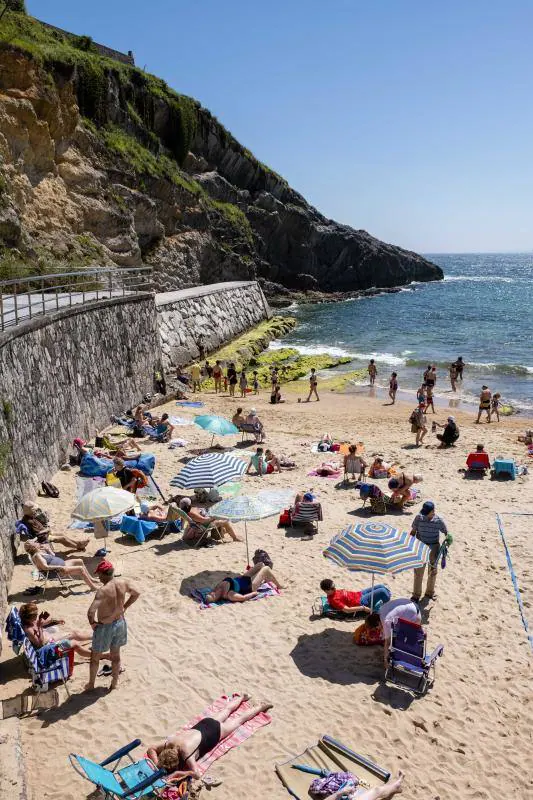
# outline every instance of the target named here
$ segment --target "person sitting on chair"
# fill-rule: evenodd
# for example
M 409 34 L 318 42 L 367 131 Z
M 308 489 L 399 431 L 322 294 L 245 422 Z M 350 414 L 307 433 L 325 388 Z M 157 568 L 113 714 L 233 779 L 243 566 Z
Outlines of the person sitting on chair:
M 54 626 L 65 625 L 64 620 L 52 618 L 48 612 L 43 611 L 39 612 L 39 608 L 36 603 L 28 603 L 21 605 L 19 611 L 20 619 L 24 632 L 34 647 L 38 649 L 48 644 L 56 644 L 60 650 L 65 651 L 71 649 L 79 656 L 85 658 L 91 658 L 91 651 L 82 645 L 89 643 L 92 638 L 92 631 L 88 630 L 84 633 L 77 630 L 74 630 L 56 637 L 45 629 Z
M 25 526 L 28 532 L 30 539 L 34 539 L 39 543 L 47 543 L 52 542 L 61 544 L 69 550 L 84 551 L 87 547 L 89 542 L 89 538 L 85 538 L 81 540 L 77 540 L 71 536 L 61 534 L 52 536 L 47 515 L 36 503 L 28 501 L 23 504 L 23 514 L 21 521 Z
M 438 427 L 443 428 L 443 434 L 437 434 L 437 438 L 441 443 L 438 447 L 443 448 L 453 446 L 459 437 L 459 429 L 453 416 L 448 416 L 446 425 L 442 425 L 438 423 L 434 423 Z
M 93 590 L 99 589 L 99 584 L 91 578 L 82 560 L 78 558 L 73 558 L 65 560 L 55 555 L 51 547 L 47 544 L 40 544 L 36 542 L 29 541 L 25 543 L 25 549 L 37 569 L 43 572 L 53 570 L 59 574 L 81 579 Z
M 243 407 L 238 407 L 235 413 L 232 418 L 232 423 L 239 429 L 241 429 L 242 425 L 246 423 L 246 419 L 243 415 Z
M 379 584 L 373 587 L 359 591 L 349 591 L 336 588 L 334 582 L 330 579 L 323 579 L 320 584 L 321 590 L 325 592 L 327 597 L 328 603 L 332 609 L 339 611 L 345 614 L 355 614 L 359 612 L 371 613 L 371 607 L 378 608 L 384 603 L 388 602 L 391 598 L 391 592 L 386 586 Z
M 206 526 L 216 527 L 222 538 L 226 532 L 233 541 L 239 542 L 243 540 L 238 537 L 233 527 L 229 521 L 217 519 L 209 516 L 204 509 L 193 507 L 190 498 L 186 497 L 180 501 L 180 508 L 187 514 L 194 524 L 194 526 L 189 526 L 186 530 L 183 537 L 184 541 L 201 538 L 205 533 Z
M 147 747 L 147 755 L 157 767 L 164 769 L 167 773 L 166 782 L 181 781 L 186 777 L 201 778 L 197 762 L 214 749 L 218 743 L 229 736 L 247 721 L 252 719 L 259 713 L 268 711 L 273 705 L 268 702 L 260 703 L 239 714 L 235 714 L 241 704 L 249 699 L 249 695 L 241 694 L 228 699 L 226 706 L 211 717 L 203 718 L 190 729 L 182 729 L 165 740 Z
M 484 449 L 484 445 L 479 443 L 476 447 L 476 451 L 469 454 L 466 461 L 467 469 L 476 471 L 490 469 L 490 460 L 488 455 Z
M 262 562 L 258 562 L 253 567 L 249 569 L 242 575 L 235 577 L 227 577 L 217 584 L 211 593 L 205 596 L 208 603 L 213 603 L 222 600 L 227 600 L 230 602 L 244 602 L 255 598 L 258 594 L 258 589 L 263 583 L 271 582 L 279 589 L 283 588 L 280 584 L 271 569 Z
M 259 418 L 256 409 L 252 408 L 249 413 L 245 420 L 247 425 L 253 426 L 254 431 L 254 435 L 257 443 L 263 442 L 264 436 L 264 431 L 263 424 Z
M 352 475 L 352 480 L 356 479 L 355 473 L 358 472 L 360 481 L 364 477 L 367 464 L 361 456 L 357 455 L 357 446 L 353 444 L 349 446 L 349 452 L 344 457 L 344 471 L 347 476 L 350 472 Z

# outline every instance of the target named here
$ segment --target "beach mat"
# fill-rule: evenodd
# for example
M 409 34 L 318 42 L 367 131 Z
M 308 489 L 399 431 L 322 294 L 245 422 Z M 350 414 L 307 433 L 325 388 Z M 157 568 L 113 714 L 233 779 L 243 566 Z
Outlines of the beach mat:
M 218 743 L 215 748 L 208 753 L 197 762 L 197 768 L 202 776 L 212 764 L 230 750 L 236 747 L 249 738 L 258 730 L 271 722 L 271 716 L 265 712 L 261 712 L 247 722 L 242 725 L 229 736 Z M 206 717 L 211 717 L 218 712 L 222 710 L 229 698 L 225 695 L 222 695 L 201 713 L 184 726 L 184 730 L 192 728 L 197 722 Z M 249 709 L 251 705 L 249 701 L 244 701 L 230 718 L 232 718 Z
M 191 597 L 195 600 L 200 603 L 200 609 L 202 610 L 212 608 L 230 603 L 230 601 L 225 599 L 220 600 L 214 603 L 208 603 L 205 596 L 213 590 L 210 588 L 202 588 L 200 589 L 195 589 L 191 591 Z M 266 582 L 261 585 L 258 590 L 259 594 L 251 601 L 262 599 L 266 597 L 271 597 L 279 595 L 280 592 L 275 585 L 269 582 Z
M 330 771 L 347 771 L 356 775 L 364 786 L 373 788 L 381 786 L 391 774 L 369 759 L 356 753 L 349 748 L 328 736 L 323 736 L 316 745 L 310 746 L 302 753 L 284 762 L 276 764 L 276 772 L 282 783 L 296 800 L 309 800 L 308 790 L 311 783 L 317 776 L 294 769 L 293 765 L 305 765 L 319 769 L 324 769 Z

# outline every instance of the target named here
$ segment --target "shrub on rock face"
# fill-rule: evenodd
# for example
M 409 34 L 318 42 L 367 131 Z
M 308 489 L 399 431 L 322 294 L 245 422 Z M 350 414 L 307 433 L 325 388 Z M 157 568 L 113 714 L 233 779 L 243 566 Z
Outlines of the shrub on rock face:
M 22 13 L 26 13 L 25 0 L 4 0 L 5 5 L 8 10 Z

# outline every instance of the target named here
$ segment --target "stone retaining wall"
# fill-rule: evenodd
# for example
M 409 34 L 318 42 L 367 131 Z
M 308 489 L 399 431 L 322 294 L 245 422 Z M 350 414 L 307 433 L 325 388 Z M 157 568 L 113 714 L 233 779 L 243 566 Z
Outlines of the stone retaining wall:
M 153 370 L 160 359 L 153 295 L 144 294 L 133 298 L 115 298 L 34 318 L 0 335 L 0 623 L 5 617 L 7 592 L 13 564 L 12 526 L 20 509 L 14 501 L 14 495 L 32 498 L 42 479 L 50 479 L 65 460 L 74 436 L 91 437 L 96 429 L 106 426 L 111 412 L 129 407 L 153 389 Z M 66 498 L 63 502 L 70 504 L 73 498 Z
M 184 365 L 200 357 L 200 344 L 207 354 L 219 348 L 256 324 L 270 316 L 270 310 L 258 282 L 230 282 L 198 287 L 156 295 L 156 304 L 163 365 L 165 369 Z

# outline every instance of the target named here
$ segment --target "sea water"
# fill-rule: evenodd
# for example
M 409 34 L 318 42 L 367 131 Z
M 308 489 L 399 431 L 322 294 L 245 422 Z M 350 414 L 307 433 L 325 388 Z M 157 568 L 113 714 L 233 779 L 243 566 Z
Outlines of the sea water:
M 444 270 L 444 281 L 412 284 L 398 292 L 333 303 L 293 306 L 289 312 L 298 319 L 298 326 L 281 341 L 272 343 L 271 347 L 291 346 L 306 354 L 323 353 L 352 357 L 352 362 L 345 369 L 366 369 L 369 359 L 374 357 L 378 371 L 376 385 L 386 387 L 392 370 L 397 372 L 400 389 L 407 390 L 414 397 L 427 364 L 436 364 L 438 377 L 435 395 L 443 402 L 454 407 L 477 402 L 481 386 L 486 383 L 493 392 L 499 391 L 505 401 L 531 417 L 533 410 L 533 253 L 523 254 L 427 254 L 428 258 Z M 447 368 L 460 355 L 466 363 L 463 382 L 458 382 L 457 394 L 452 395 Z

